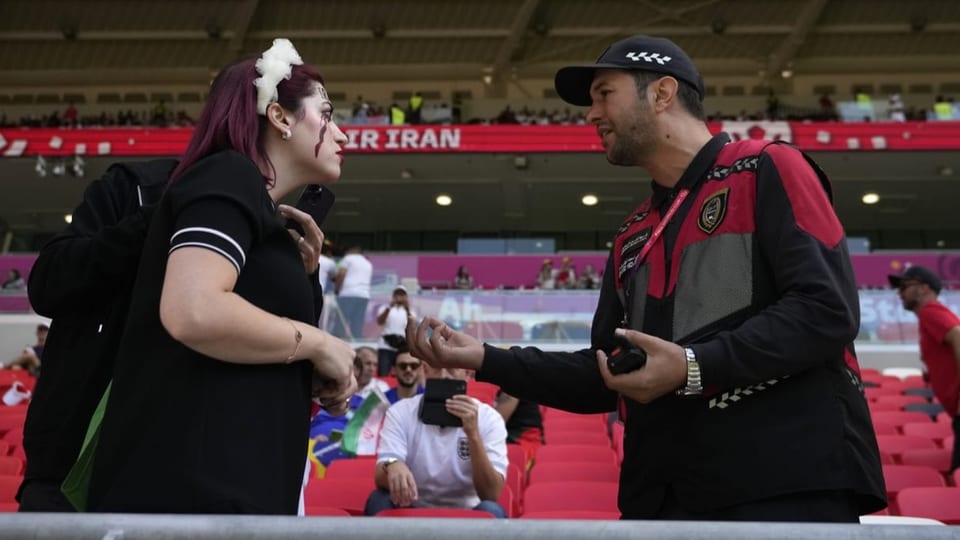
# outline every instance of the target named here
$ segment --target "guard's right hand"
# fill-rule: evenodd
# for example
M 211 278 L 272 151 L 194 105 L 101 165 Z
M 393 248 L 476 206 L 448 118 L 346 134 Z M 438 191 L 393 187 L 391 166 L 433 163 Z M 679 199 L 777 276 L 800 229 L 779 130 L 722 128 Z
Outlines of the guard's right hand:
M 418 325 L 415 318 L 410 316 L 406 329 L 406 339 L 412 356 L 421 360 L 436 368 L 463 368 L 471 370 L 479 370 L 483 362 L 484 350 L 483 345 L 476 339 L 464 333 L 455 331 L 445 323 L 432 317 L 427 317 Z M 427 339 L 428 330 L 432 331 L 432 335 Z
M 391 500 L 393 504 L 399 507 L 407 507 L 413 504 L 418 498 L 417 486 L 412 473 L 403 461 L 399 461 L 392 464 L 387 470 L 387 478 Z
M 321 388 L 315 389 L 315 395 L 333 415 L 341 411 L 346 412 L 346 404 L 357 389 L 356 379 L 354 375 L 354 360 L 357 354 L 348 343 L 327 333 L 321 345 L 310 359 L 316 373 L 323 382 Z

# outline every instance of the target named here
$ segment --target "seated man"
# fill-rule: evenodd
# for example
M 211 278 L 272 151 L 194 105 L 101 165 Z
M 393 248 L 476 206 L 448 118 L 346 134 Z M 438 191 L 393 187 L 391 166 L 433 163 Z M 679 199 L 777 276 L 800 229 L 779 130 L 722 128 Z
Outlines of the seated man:
M 364 346 L 356 349 L 357 354 L 354 360 L 354 373 L 357 380 L 358 392 L 351 397 L 350 409 L 357 409 L 371 392 L 376 388 L 385 393 L 390 387 L 388 383 L 375 377 L 378 365 L 378 361 L 377 352 L 370 347 Z
M 523 449 L 527 463 L 521 464 L 521 469 L 525 471 L 529 469 L 535 459 L 537 450 L 544 444 L 543 423 L 539 405 L 535 402 L 519 399 L 506 393 L 501 390 L 497 395 L 495 408 L 505 421 L 507 432 L 507 443 L 512 444 L 519 444 Z
M 397 387 L 388 390 L 385 394 L 390 403 L 393 404 L 402 399 L 410 398 L 423 393 L 425 389 L 421 383 L 422 370 L 421 367 L 421 362 L 410 354 L 409 350 L 404 347 L 399 348 L 395 364 L 397 379 Z
M 37 344 L 24 348 L 19 355 L 5 365 L 5 367 L 15 370 L 28 370 L 32 376 L 38 376 L 41 365 L 41 360 L 49 327 L 45 324 L 41 324 L 37 326 L 36 332 Z
M 418 412 L 423 395 L 398 401 L 388 411 L 381 431 L 375 476 L 376 489 L 366 501 L 365 515 L 374 515 L 386 509 L 402 507 L 426 507 L 469 508 L 486 511 L 500 518 L 506 517 L 506 512 L 497 502 L 503 487 L 508 463 L 506 452 L 506 430 L 502 417 L 491 407 L 465 395 L 454 396 L 446 402 L 446 411 L 462 420 L 463 427 L 443 427 L 421 423 Z M 462 369 L 437 369 L 422 363 L 427 378 L 466 378 Z

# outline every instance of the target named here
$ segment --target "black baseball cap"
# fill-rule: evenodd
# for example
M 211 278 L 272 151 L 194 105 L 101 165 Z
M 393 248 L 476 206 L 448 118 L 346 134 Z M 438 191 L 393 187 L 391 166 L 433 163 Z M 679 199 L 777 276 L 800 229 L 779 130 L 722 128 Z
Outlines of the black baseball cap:
M 703 79 L 687 54 L 677 45 L 668 39 L 639 34 L 611 44 L 600 56 L 595 64 L 565 67 L 560 69 L 555 76 L 555 88 L 560 98 L 571 104 L 579 106 L 590 106 L 592 102 L 589 92 L 596 70 L 601 69 L 614 69 L 648 71 L 671 76 L 692 86 L 702 101 L 704 94 Z
M 926 284 L 938 295 L 942 289 L 942 281 L 934 272 L 927 268 L 922 266 L 911 266 L 905 270 L 901 275 L 892 274 L 888 275 L 888 282 L 895 288 L 899 288 L 904 280 L 911 280 Z

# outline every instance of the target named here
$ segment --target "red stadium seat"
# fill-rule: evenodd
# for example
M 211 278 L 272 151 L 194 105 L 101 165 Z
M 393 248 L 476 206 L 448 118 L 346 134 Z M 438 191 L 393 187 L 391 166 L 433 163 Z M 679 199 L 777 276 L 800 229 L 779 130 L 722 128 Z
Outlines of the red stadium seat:
M 890 507 L 892 515 L 900 515 L 896 506 L 897 494 L 906 487 L 938 487 L 946 485 L 943 476 L 936 470 L 930 467 L 903 465 L 884 465 L 882 468 Z
M 537 459 L 537 465 L 545 463 L 558 462 L 577 462 L 616 463 L 616 455 L 610 447 L 591 445 L 555 445 L 557 446 L 546 445 L 538 450 Z
M 546 437 L 546 444 L 551 445 L 572 444 L 598 445 L 607 447 L 611 447 L 611 441 L 609 437 L 601 431 L 595 431 L 584 432 L 566 431 L 551 431 Z
M 936 444 L 930 438 L 898 435 L 877 435 L 878 446 L 880 450 L 889 454 L 896 460 L 898 460 L 903 451 L 910 449 L 925 448 L 937 448 Z
M 13 456 L 5 456 L 0 456 L 0 475 L 17 476 L 23 475 L 24 463 L 21 458 Z
M 305 502 L 306 506 L 341 508 L 353 515 L 363 516 L 367 499 L 373 490 L 372 479 L 370 482 L 351 479 L 321 479 L 309 481 L 304 493 Z
M 909 436 L 917 436 L 930 438 L 941 445 L 945 438 L 954 434 L 951 426 L 947 424 L 935 422 L 922 422 L 920 423 L 910 423 L 902 425 L 903 434 Z
M 932 422 L 932 418 L 927 414 L 919 412 L 897 411 L 879 411 L 871 413 L 872 421 L 892 424 L 897 426 L 901 426 L 908 423 Z
M 898 427 L 892 424 L 884 422 L 880 422 L 874 421 L 873 424 L 874 430 L 876 435 L 900 435 L 902 434 L 898 428 Z
M 945 474 L 949 472 L 952 459 L 952 449 L 940 448 L 932 449 L 931 448 L 920 449 L 904 450 L 900 458 L 902 465 L 924 466 L 933 468 L 940 472 Z
M 376 456 L 362 456 L 354 458 L 343 458 L 332 461 L 326 470 L 325 479 L 344 479 L 368 481 L 372 490 L 374 486 L 374 477 L 376 465 Z
M 315 516 L 338 517 L 351 517 L 351 514 L 340 508 L 312 506 L 305 506 L 305 516 Z
M 518 466 L 521 471 L 525 473 L 528 465 L 526 462 L 526 455 L 523 447 L 517 444 L 507 444 L 507 455 L 509 464 Z
M 938 520 L 949 525 L 960 525 L 960 487 L 910 487 L 900 491 L 897 501 L 902 515 L 907 516 L 931 518 Z
M 551 511 L 529 512 L 520 517 L 524 519 L 566 520 L 620 520 L 620 512 L 598 511 L 565 510 L 567 511 Z
M 23 479 L 24 478 L 18 476 L 0 476 L 0 503 L 16 503 L 15 496 Z
M 397 508 L 385 510 L 377 514 L 376 517 L 427 518 L 489 518 L 494 519 L 493 515 L 487 512 L 469 509 L 443 508 Z
M 13 503 L 9 502 L 0 503 L 0 513 L 13 513 L 18 512 L 19 508 L 19 504 L 14 502 Z
M 515 500 L 512 489 L 506 482 L 502 489 L 499 497 L 497 501 L 507 514 L 507 517 L 517 517 L 519 514 L 515 512 L 516 507 Z
M 12 447 L 11 443 L 6 440 L 0 439 L 0 456 L 5 456 L 9 455 Z
M 473 380 L 469 380 L 467 383 L 467 395 L 471 396 L 484 403 L 493 404 L 499 391 L 499 386 L 490 383 Z
M 898 395 L 882 395 L 877 397 L 876 401 L 870 405 L 872 409 L 882 405 L 896 407 L 891 410 L 902 410 L 903 406 L 909 403 L 927 403 L 927 400 L 920 396 Z
M 509 487 L 513 496 L 512 507 L 512 515 L 517 516 L 521 514 L 523 508 L 522 504 L 524 491 L 526 487 L 527 479 L 526 472 L 522 470 L 520 466 L 512 463 L 508 467 L 506 482 L 506 486 Z
M 612 463 L 568 463 L 546 462 L 536 464 L 532 469 L 530 475 L 530 485 L 547 482 L 582 481 L 619 482 L 620 469 Z
M 896 462 L 892 456 L 885 452 L 881 451 L 879 452 L 880 456 L 881 464 L 885 465 L 890 464 L 896 464 Z
M 575 510 L 580 511 L 590 511 L 617 512 L 617 496 L 618 484 L 611 482 L 571 482 L 547 482 L 529 486 L 524 496 L 524 504 L 525 512 L 561 511 Z

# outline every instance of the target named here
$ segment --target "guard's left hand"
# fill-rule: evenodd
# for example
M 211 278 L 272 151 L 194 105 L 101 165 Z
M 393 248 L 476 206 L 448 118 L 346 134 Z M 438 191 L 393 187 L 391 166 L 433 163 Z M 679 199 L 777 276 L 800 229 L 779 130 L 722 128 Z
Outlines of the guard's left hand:
M 478 433 L 478 412 L 479 408 L 474 399 L 466 395 L 455 395 L 445 401 L 446 411 L 462 420 L 464 432 L 469 435 Z
M 640 403 L 648 403 L 664 395 L 674 391 L 686 384 L 686 356 L 681 346 L 638 331 L 618 329 L 617 333 L 628 340 L 633 346 L 645 350 L 647 357 L 646 365 L 635 371 L 619 375 L 610 374 L 607 364 L 607 355 L 601 350 L 597 351 L 598 367 L 605 383 L 608 388 Z
M 304 231 L 303 237 L 295 230 L 287 229 L 291 236 L 296 243 L 308 275 L 314 273 L 319 265 L 319 257 L 321 253 L 324 239 L 324 234 L 310 215 L 289 205 L 279 205 L 278 210 L 282 217 L 296 221 Z

